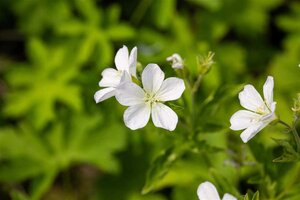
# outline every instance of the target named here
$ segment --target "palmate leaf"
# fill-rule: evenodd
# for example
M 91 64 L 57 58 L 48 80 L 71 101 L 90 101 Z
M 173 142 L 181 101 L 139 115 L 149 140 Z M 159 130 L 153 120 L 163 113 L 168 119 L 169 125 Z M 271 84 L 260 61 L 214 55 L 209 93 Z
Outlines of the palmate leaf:
M 134 37 L 135 33 L 134 29 L 127 23 L 123 22 L 119 22 L 120 14 L 115 5 L 105 11 L 99 8 L 93 0 L 76 0 L 74 9 L 78 12 L 80 16 L 73 16 L 62 21 L 52 28 L 58 36 L 70 36 L 74 39 L 76 39 L 76 50 L 78 55 L 75 59 L 80 63 L 90 62 L 92 60 L 98 66 L 102 66 L 110 64 L 113 57 L 113 49 L 112 42 L 119 41 L 123 42 Z M 107 15 L 111 18 L 106 19 Z M 110 23 L 107 23 L 107 19 Z
M 102 66 L 110 64 L 113 57 L 113 46 L 112 42 L 124 41 L 133 38 L 135 34 L 135 30 L 126 22 L 120 22 L 120 10 L 119 5 L 114 4 L 106 9 L 105 10 L 98 6 L 96 0 L 80 0 L 70 1 L 44 0 L 38 1 L 34 0 L 22 1 L 18 0 L 14 5 L 14 10 L 19 19 L 21 31 L 30 37 L 42 36 L 50 32 L 57 37 L 63 37 L 64 42 L 75 42 L 75 51 L 77 56 L 73 55 L 73 59 L 82 64 L 86 62 L 94 62 L 96 66 Z M 64 37 L 68 35 L 68 39 Z
M 79 66 L 72 62 L 69 53 L 69 49 L 65 47 L 55 46 L 47 46 L 37 39 L 33 37 L 28 44 L 28 49 L 30 61 L 28 64 L 14 65 L 5 77 L 11 87 L 7 96 L 6 97 L 6 104 L 4 108 L 4 112 L 6 116 L 19 118 L 28 115 L 36 127 L 40 129 L 55 118 L 55 106 L 57 103 L 61 103 L 77 111 L 81 110 L 82 103 L 81 100 L 81 88 L 73 82 L 79 75 Z
M 39 1 L 33 0 L 24 1 L 20 0 L 16 0 L 12 5 L 15 13 L 19 18 L 18 22 L 19 28 L 20 26 L 21 31 L 28 35 L 33 36 L 44 34 L 48 31 L 50 27 L 64 19 L 69 17 L 72 11 L 69 8 L 68 1 L 48 0 L 43 0 Z
M 97 167 L 103 171 L 113 173 L 119 171 L 119 165 L 113 154 L 125 148 L 125 134 L 122 127 L 115 124 L 106 124 L 104 129 L 104 123 L 101 124 L 101 116 L 74 116 L 69 120 L 69 124 L 58 123 L 52 128 L 44 134 L 38 134 L 34 128 L 24 124 L 17 129 L 3 129 L 0 133 L 0 150 L 1 154 L 0 161 L 0 182 L 17 183 L 29 179 L 33 180 L 30 188 L 30 199 L 39 199 L 51 186 L 58 173 L 68 168 L 74 164 L 86 163 Z

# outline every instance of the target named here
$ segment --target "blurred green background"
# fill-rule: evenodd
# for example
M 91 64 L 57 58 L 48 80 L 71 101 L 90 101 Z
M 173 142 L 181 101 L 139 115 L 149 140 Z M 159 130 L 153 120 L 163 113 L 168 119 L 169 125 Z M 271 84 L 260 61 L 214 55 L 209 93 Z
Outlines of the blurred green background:
M 277 114 L 287 121 L 291 121 L 293 100 L 299 90 L 300 77 L 300 2 L 296 0 L 135 0 L 128 1 L 122 0 L 0 0 L 0 192 L 0 199 L 43 199 L 48 200 L 63 199 L 138 200 L 197 200 L 196 189 L 201 182 L 209 180 L 215 183 L 221 194 L 228 192 L 238 196 L 245 194 L 249 188 L 254 192 L 259 189 L 262 199 L 300 199 L 299 164 L 274 164 L 271 160 L 280 155 L 280 149 L 270 137 L 285 137 L 281 129 L 272 127 L 258 135 L 256 140 L 244 145 L 239 138 L 239 133 L 228 129 L 230 116 L 240 107 L 237 96 L 242 84 L 252 83 L 260 90 L 268 74 L 275 77 L 275 100 L 277 104 Z M 172 151 L 186 130 L 180 128 L 171 133 L 154 127 L 150 122 L 144 130 L 132 131 L 125 127 L 122 119 L 123 109 L 113 98 L 99 104 L 94 103 L 93 95 L 97 91 L 102 69 L 114 66 L 114 54 L 123 45 L 138 48 L 138 61 L 144 66 L 149 63 L 158 63 L 168 76 L 176 75 L 165 58 L 175 53 L 180 53 L 192 74 L 196 74 L 196 57 L 209 51 L 215 52 L 215 65 L 204 79 L 197 97 L 197 104 L 201 105 L 209 95 L 213 99 L 198 118 L 203 124 L 197 135 L 201 151 L 184 153 L 174 162 L 152 163 L 162 150 Z

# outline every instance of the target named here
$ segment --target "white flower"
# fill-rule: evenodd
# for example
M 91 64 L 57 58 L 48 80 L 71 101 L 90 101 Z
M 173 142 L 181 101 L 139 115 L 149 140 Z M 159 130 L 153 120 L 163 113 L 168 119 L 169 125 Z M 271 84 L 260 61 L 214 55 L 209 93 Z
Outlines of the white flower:
M 175 129 L 178 121 L 178 118 L 176 114 L 172 109 L 162 103 L 164 102 L 179 99 L 185 89 L 184 80 L 175 77 L 164 79 L 164 72 L 160 69 L 158 65 L 154 64 L 148 64 L 145 68 L 142 73 L 142 79 L 143 89 L 139 86 L 132 82 L 127 82 L 119 86 L 117 90 L 116 97 L 119 103 L 125 106 L 130 106 L 124 113 L 124 121 L 126 126 L 133 130 L 135 130 L 143 127 L 147 124 L 149 120 L 151 115 L 153 123 L 157 127 L 163 128 L 172 131 Z
M 206 181 L 207 182 L 201 183 L 198 187 L 197 192 L 199 200 L 221 200 L 221 199 L 214 185 L 210 182 Z M 222 200 L 236 200 L 238 199 L 230 194 L 226 193 L 223 197 Z
M 120 48 L 116 54 L 115 59 L 115 63 L 117 70 L 113 68 L 108 68 L 102 71 L 102 78 L 99 83 L 99 86 L 104 88 L 97 91 L 94 96 L 96 103 L 98 103 L 107 99 L 115 95 L 116 91 L 116 87 L 120 84 L 122 75 L 127 80 L 131 80 L 131 75 L 136 76 L 137 49 L 135 46 L 131 51 L 129 56 L 128 48 L 125 45 L 121 48 Z
M 180 55 L 176 53 L 175 53 L 171 56 L 167 57 L 167 59 L 166 60 L 172 63 L 172 68 L 175 69 L 183 69 L 184 63 L 183 65 L 183 61 Z
M 261 130 L 269 124 L 269 123 L 277 118 L 275 114 L 276 102 L 273 101 L 273 93 L 274 81 L 272 76 L 268 76 L 268 77 L 263 87 L 264 101 L 255 88 L 251 85 L 245 85 L 244 90 L 239 93 L 240 104 L 245 108 L 249 110 L 240 110 L 233 114 L 230 120 L 231 124 L 231 130 L 240 130 L 245 129 L 240 136 L 244 143 L 248 142 L 252 138 Z

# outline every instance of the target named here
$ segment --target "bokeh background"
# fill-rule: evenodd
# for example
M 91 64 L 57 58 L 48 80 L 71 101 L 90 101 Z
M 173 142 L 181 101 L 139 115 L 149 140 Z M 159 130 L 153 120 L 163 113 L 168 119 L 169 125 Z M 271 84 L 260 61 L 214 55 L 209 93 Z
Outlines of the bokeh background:
M 281 118 L 291 122 L 293 116 L 291 110 L 293 99 L 299 91 L 300 75 L 300 1 L 294 0 L 105 0 L 0 0 L 0 189 L 0 199 L 43 199 L 47 200 L 60 199 L 143 200 L 197 200 L 196 190 L 199 183 L 209 180 L 217 184 L 220 193 L 229 192 L 238 196 L 246 193 L 248 189 L 259 190 L 263 199 L 299 199 L 299 163 L 274 165 L 271 160 L 280 155 L 280 150 L 271 137 L 284 137 L 281 130 L 273 127 L 260 133 L 257 140 L 245 146 L 239 138 L 239 133 L 229 131 L 229 118 L 239 107 L 237 93 L 245 83 L 250 83 L 261 89 L 268 74 L 274 76 L 277 111 Z M 199 120 L 211 119 L 198 132 L 198 141 L 206 141 L 202 152 L 185 154 L 173 166 L 157 166 L 156 171 L 168 169 L 169 173 L 165 176 L 157 176 L 146 183 L 147 172 L 156 156 L 177 141 L 185 129 L 180 129 L 171 133 L 154 127 L 150 122 L 143 130 L 132 131 L 125 127 L 122 118 L 123 109 L 113 98 L 99 104 L 94 103 L 93 95 L 99 88 L 98 84 L 103 68 L 114 67 L 114 54 L 123 45 L 138 48 L 138 61 L 144 66 L 149 63 L 158 63 L 168 76 L 176 75 L 165 58 L 175 53 L 180 53 L 191 73 L 197 74 L 196 56 L 205 54 L 209 51 L 215 52 L 215 64 L 203 81 L 197 98 L 199 106 L 215 90 L 218 99 L 209 104 L 205 115 L 198 116 Z

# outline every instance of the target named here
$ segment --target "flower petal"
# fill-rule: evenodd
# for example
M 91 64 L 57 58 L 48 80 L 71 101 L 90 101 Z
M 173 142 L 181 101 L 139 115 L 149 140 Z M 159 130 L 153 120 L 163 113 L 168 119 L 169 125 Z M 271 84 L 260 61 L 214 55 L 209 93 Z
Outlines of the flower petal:
M 211 183 L 207 181 L 208 182 L 201 183 L 198 187 L 197 192 L 199 199 L 200 200 L 220 200 L 219 194 L 218 193 L 214 185 Z
M 240 104 L 245 108 L 255 112 L 258 112 L 258 109 L 263 109 L 265 106 L 265 104 L 259 93 L 257 91 L 252 85 L 247 85 L 243 88 L 245 89 L 239 93 Z
M 102 74 L 101 74 L 103 78 L 100 80 L 99 85 L 101 87 L 116 87 L 120 82 L 121 77 L 119 72 L 116 70 L 112 68 L 108 68 L 104 70 L 103 70 Z
M 276 102 L 272 102 L 274 103 L 271 103 L 270 108 L 271 112 L 275 112 L 276 106 Z
M 120 71 L 128 71 L 129 69 L 129 62 L 128 64 L 129 56 L 128 49 L 124 44 L 123 47 L 119 49 L 117 53 L 116 52 L 115 61 L 116 68 Z
M 144 103 L 144 98 L 145 94 L 143 90 L 137 85 L 134 83 L 130 82 L 126 82 L 126 83 L 119 85 L 116 89 L 116 98 L 118 102 L 122 105 L 127 106 L 131 106 L 139 104 Z
M 129 58 L 129 72 L 132 76 L 136 77 L 136 73 L 137 57 L 137 47 L 134 47 L 131 51 Z
M 133 130 L 140 129 L 138 128 L 143 128 L 148 123 L 150 116 L 150 110 L 151 110 L 150 106 L 144 103 L 136 105 L 132 106 L 131 106 L 125 110 L 123 118 L 124 118 L 125 125 L 129 128 Z
M 265 101 L 267 104 L 269 108 L 270 110 L 271 108 L 271 106 L 273 102 L 273 92 L 274 84 L 274 80 L 272 76 L 268 76 L 268 77 L 263 87 L 263 92 Z
M 97 91 L 94 96 L 94 99 L 96 102 L 97 103 L 101 102 L 115 95 L 115 88 L 109 87 L 110 88 L 105 88 Z
M 157 64 L 148 64 L 145 68 L 142 73 L 142 81 L 144 90 L 149 93 L 152 94 L 157 92 L 161 86 L 164 79 L 164 73 Z
M 179 99 L 185 89 L 184 81 L 183 80 L 178 78 L 173 77 L 171 78 L 167 78 L 167 79 L 163 81 L 162 85 L 155 96 L 161 101 L 169 101 Z
M 158 127 L 166 129 L 170 131 L 173 131 L 176 127 L 178 120 L 177 114 L 170 108 L 167 106 L 161 103 L 156 103 L 152 105 L 152 120 L 155 126 Z
M 251 139 L 261 130 L 266 126 L 269 124 L 267 123 L 261 122 L 257 122 L 259 123 L 256 123 L 252 125 L 243 131 L 240 136 L 243 142 L 246 143 Z
M 225 193 L 222 199 L 223 200 L 237 200 L 237 198 L 230 194 L 226 193 Z
M 127 82 L 131 82 L 131 77 L 129 73 L 125 71 L 124 71 L 121 76 L 120 81 L 119 85 L 120 84 L 122 84 Z
M 254 123 L 256 123 L 261 117 L 261 115 L 255 113 L 247 110 L 240 110 L 235 113 L 234 113 L 230 119 L 230 123 L 231 123 L 230 129 L 235 130 L 240 130 L 245 129 L 250 126 Z

